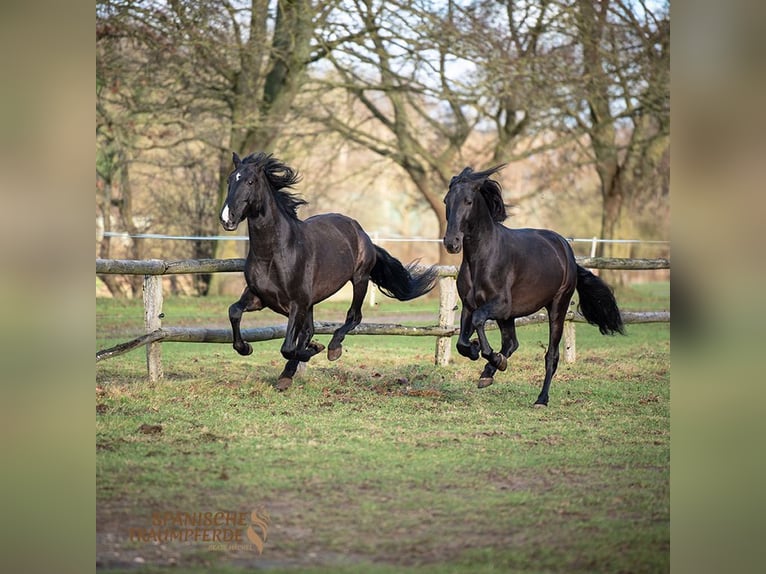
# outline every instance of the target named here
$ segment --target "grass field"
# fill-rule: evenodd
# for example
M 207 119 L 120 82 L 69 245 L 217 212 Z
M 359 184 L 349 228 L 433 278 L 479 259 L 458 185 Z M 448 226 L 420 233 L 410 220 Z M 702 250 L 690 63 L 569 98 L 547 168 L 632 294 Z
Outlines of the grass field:
M 97 499 L 97 567 L 112 572 L 240 572 L 255 568 L 278 572 L 458 572 L 660 572 L 669 570 L 670 340 L 668 324 L 629 325 L 627 337 L 602 337 L 594 327 L 577 325 L 578 362 L 561 363 L 551 388 L 550 407 L 531 408 L 542 383 L 547 327 L 538 325 L 518 329 L 521 346 L 493 386 L 479 390 L 475 384 L 483 364 L 456 355 L 448 367 L 433 366 L 433 337 L 348 336 L 341 360 L 331 363 L 321 354 L 285 394 L 271 388 L 283 366 L 278 341 L 256 343 L 253 355 L 242 358 L 227 345 L 165 343 L 162 347 L 165 381 L 146 382 L 143 349 L 97 364 L 96 399 Z M 142 331 L 142 302 L 97 299 L 97 349 L 123 341 Z M 229 299 L 169 298 L 165 303 L 165 325 L 225 326 Z M 384 299 L 376 309 L 365 309 L 365 320 L 435 324 L 438 304 L 434 298 L 402 304 Z M 619 289 L 616 294 L 623 310 L 669 309 L 669 285 L 660 282 Z M 189 526 L 205 512 L 238 514 L 237 524 Z M 342 320 L 346 305 L 332 303 L 316 311 L 317 320 Z M 282 322 L 283 318 L 263 313 L 245 315 L 244 326 Z M 199 539 L 165 539 L 166 530 L 195 533 Z M 265 521 L 256 529 L 252 512 Z

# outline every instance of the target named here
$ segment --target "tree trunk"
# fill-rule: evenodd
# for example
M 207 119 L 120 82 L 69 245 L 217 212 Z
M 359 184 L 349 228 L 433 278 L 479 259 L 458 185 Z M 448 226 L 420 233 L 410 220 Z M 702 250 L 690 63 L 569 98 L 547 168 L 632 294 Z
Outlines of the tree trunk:
M 102 215 L 104 235 L 99 244 L 99 258 L 106 259 L 111 259 L 111 246 L 112 238 L 106 234 L 112 231 L 111 219 L 112 197 L 111 191 L 112 187 L 111 182 L 105 178 L 99 178 L 103 188 L 103 196 L 100 202 L 100 210 Z M 126 298 L 129 294 L 121 277 L 117 275 L 107 274 L 97 275 L 105 285 L 114 298 Z
M 311 42 L 314 32 L 313 16 L 315 11 L 308 0 L 292 0 L 280 1 L 277 5 L 277 13 L 271 45 L 265 45 L 263 39 L 267 33 L 266 26 L 269 2 L 262 0 L 253 0 L 251 14 L 251 33 L 240 57 L 240 69 L 233 87 L 234 96 L 231 110 L 232 120 L 228 149 L 221 152 L 219 159 L 219 174 L 218 205 L 222 206 L 228 190 L 227 179 L 232 169 L 232 151 L 242 155 L 263 151 L 270 153 L 281 132 L 299 89 L 310 58 Z M 226 242 L 216 242 L 215 257 L 219 258 L 240 250 Z M 216 278 L 201 277 L 202 282 L 208 282 L 200 288 L 205 293 L 217 291 L 208 284 Z M 268 64 L 264 67 L 263 62 L 268 49 Z
M 619 166 L 615 165 L 607 169 L 597 169 L 601 180 L 602 202 L 602 215 L 600 235 L 601 239 L 610 240 L 615 239 L 624 200 L 621 172 Z M 596 250 L 599 257 L 614 257 L 614 244 L 601 242 Z
M 137 235 L 140 231 L 136 225 L 133 206 L 133 197 L 128 159 L 126 152 L 122 149 L 118 153 L 119 162 L 121 199 L 120 208 L 120 212 L 123 225 L 128 234 L 132 236 Z M 143 259 L 145 254 L 145 240 L 140 238 L 131 238 L 129 241 L 128 253 L 130 258 L 135 259 Z M 131 276 L 129 280 L 131 287 L 131 292 L 134 297 L 142 293 L 143 287 L 143 278 L 140 276 Z

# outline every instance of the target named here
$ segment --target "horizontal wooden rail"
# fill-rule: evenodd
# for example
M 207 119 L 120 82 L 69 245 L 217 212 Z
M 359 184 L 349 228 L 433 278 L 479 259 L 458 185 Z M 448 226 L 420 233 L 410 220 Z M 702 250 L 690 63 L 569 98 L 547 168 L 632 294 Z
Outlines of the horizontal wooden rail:
M 145 260 L 130 260 L 96 259 L 96 274 L 166 275 L 171 274 L 237 272 L 244 271 L 245 259 L 239 258 L 232 259 L 164 260 L 157 259 Z M 670 269 L 670 261 L 664 258 L 654 259 L 634 259 L 591 257 L 576 257 L 579 265 L 593 269 L 651 270 L 655 269 Z M 454 266 L 440 266 L 440 276 L 456 276 L 458 268 Z
M 222 343 L 232 344 L 233 340 L 231 328 L 207 328 L 163 327 L 154 331 L 96 353 L 96 362 L 122 354 L 147 344 L 158 342 Z M 459 326 L 446 327 L 432 326 L 407 326 L 396 324 L 362 323 L 352 330 L 348 335 L 383 335 L 451 337 L 459 333 Z M 250 342 L 258 342 L 285 338 L 286 324 L 275 326 L 241 329 L 243 340 Z M 670 322 L 670 313 L 666 311 L 657 312 L 622 312 L 623 323 L 628 324 Z M 538 313 L 516 319 L 516 326 L 544 323 L 548 320 L 547 313 Z M 343 323 L 329 322 L 315 322 L 315 334 L 332 334 Z M 569 311 L 566 320 L 578 323 L 587 323 L 582 314 Z M 498 329 L 495 321 L 487 321 L 486 330 Z
M 245 259 L 236 258 L 234 259 L 213 259 L 163 260 L 158 259 L 144 260 L 130 260 L 96 259 L 96 274 L 102 274 L 161 275 L 174 274 L 201 273 L 240 272 L 244 271 Z
M 646 259 L 642 258 L 617 258 L 595 257 L 576 257 L 577 263 L 583 267 L 593 269 L 637 270 L 670 269 L 670 260 L 665 258 Z
M 145 346 L 147 350 L 147 368 L 150 380 L 162 378 L 160 342 L 232 343 L 231 329 L 168 327 L 161 326 L 162 308 L 162 276 L 172 274 L 238 272 L 244 271 L 245 259 L 153 260 L 118 260 L 96 259 L 96 274 L 127 274 L 144 276 L 144 310 L 146 334 L 115 346 L 97 351 L 96 362 Z M 362 324 L 349 333 L 353 335 L 387 335 L 432 336 L 437 338 L 435 362 L 441 366 L 449 363 L 451 339 L 460 329 L 454 325 L 454 312 L 457 308 L 457 296 L 455 284 L 458 268 L 454 266 L 439 266 L 440 308 L 437 326 L 406 326 L 394 324 Z M 636 259 L 577 257 L 578 265 L 593 269 L 649 270 L 671 268 L 669 259 Z M 572 363 L 576 359 L 574 323 L 586 321 L 580 314 L 569 311 L 564 332 L 565 360 Z M 253 342 L 284 338 L 287 325 L 275 326 L 241 330 L 245 341 Z M 670 312 L 622 312 L 624 323 L 670 322 Z M 547 321 L 547 313 L 538 313 L 515 320 L 518 326 Z M 317 322 L 314 329 L 317 334 L 331 334 L 342 324 Z M 491 321 L 486 328 L 497 328 Z

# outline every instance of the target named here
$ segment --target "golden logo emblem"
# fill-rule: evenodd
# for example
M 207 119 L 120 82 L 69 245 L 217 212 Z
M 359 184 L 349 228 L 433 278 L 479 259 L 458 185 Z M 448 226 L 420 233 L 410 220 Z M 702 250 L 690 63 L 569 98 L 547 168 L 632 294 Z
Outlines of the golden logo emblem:
M 260 513 L 255 509 L 251 514 L 251 524 L 247 527 L 246 534 L 250 542 L 256 547 L 259 554 L 262 553 L 264 544 L 267 538 L 269 516 L 264 510 Z

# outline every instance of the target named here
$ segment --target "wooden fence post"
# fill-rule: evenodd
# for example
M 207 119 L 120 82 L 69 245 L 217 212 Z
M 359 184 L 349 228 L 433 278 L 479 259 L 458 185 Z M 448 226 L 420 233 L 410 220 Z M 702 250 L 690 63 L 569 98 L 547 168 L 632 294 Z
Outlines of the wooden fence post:
M 375 308 L 376 304 L 376 294 L 377 288 L 372 282 L 368 282 L 368 294 L 367 292 L 368 299 L 368 304 L 370 308 Z M 371 238 L 374 245 L 378 246 L 379 236 L 378 230 L 371 234 Z
M 452 328 L 454 321 L 455 311 L 457 298 L 456 283 L 455 278 L 448 276 L 441 276 L 439 280 L 440 303 L 439 308 L 439 328 Z M 441 366 L 445 366 L 449 364 L 451 353 L 451 336 L 437 337 L 435 356 L 435 363 Z
M 162 275 L 145 275 L 143 286 L 144 319 L 146 332 L 150 333 L 161 328 L 162 324 L 161 316 L 162 316 L 163 297 L 162 288 Z M 163 373 L 161 359 L 161 342 L 153 342 L 146 345 L 147 370 L 150 381 L 157 381 L 163 377 Z
M 574 363 L 576 360 L 576 331 L 575 322 L 567 319 L 564 323 L 564 330 L 563 334 L 564 344 L 564 358 L 566 363 Z

